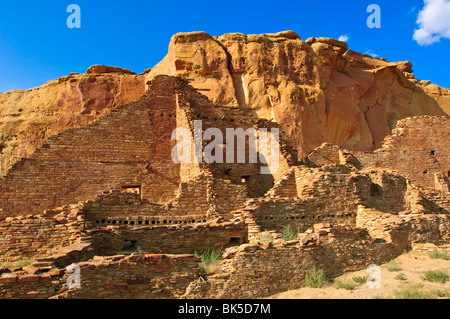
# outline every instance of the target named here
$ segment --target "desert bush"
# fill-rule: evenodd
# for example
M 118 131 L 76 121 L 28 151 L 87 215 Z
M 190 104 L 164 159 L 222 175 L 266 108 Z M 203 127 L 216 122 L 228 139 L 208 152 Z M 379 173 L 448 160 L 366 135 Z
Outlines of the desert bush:
M 423 274 L 422 279 L 425 281 L 442 283 L 443 284 L 449 280 L 449 276 L 443 272 L 441 271 L 428 271 Z
M 437 259 L 450 260 L 450 255 L 449 255 L 447 250 L 440 250 L 442 251 L 436 250 L 434 250 L 427 253 L 429 257 L 433 259 Z
M 394 291 L 394 295 L 396 299 L 434 299 L 436 298 L 435 294 L 426 291 L 421 288 L 424 288 L 420 285 L 412 285 L 407 287 Z
M 334 287 L 338 289 L 340 289 L 353 290 L 356 284 L 356 283 L 349 280 L 342 280 L 338 279 L 334 281 Z
M 200 252 L 195 251 L 194 254 L 197 257 L 202 259 L 202 260 L 199 264 L 200 271 L 205 274 L 210 274 L 215 272 L 220 269 L 220 263 L 222 256 L 222 252 L 220 249 L 208 248 L 209 249 L 205 249 Z
M 284 226 L 281 232 L 285 241 L 290 241 L 294 240 L 298 238 L 298 231 L 294 229 L 291 225 L 286 225 L 288 226 Z
M 406 281 L 407 279 L 403 273 L 401 273 L 397 275 L 394 277 L 395 280 Z
M 393 262 L 389 262 L 391 263 L 386 264 L 386 269 L 389 271 L 393 272 L 402 270 L 397 263 Z
M 314 266 L 311 268 L 309 268 L 305 278 L 306 285 L 311 288 L 321 288 L 327 284 L 331 282 L 331 279 L 327 276 L 326 275 L 322 269 L 318 269 Z
M 259 242 L 260 240 L 260 244 L 261 243 L 273 242 L 274 240 L 273 236 L 268 232 L 263 232 L 265 233 L 262 233 Z
M 361 284 L 366 283 L 366 282 L 368 278 L 368 276 L 356 276 L 352 278 L 355 283 Z

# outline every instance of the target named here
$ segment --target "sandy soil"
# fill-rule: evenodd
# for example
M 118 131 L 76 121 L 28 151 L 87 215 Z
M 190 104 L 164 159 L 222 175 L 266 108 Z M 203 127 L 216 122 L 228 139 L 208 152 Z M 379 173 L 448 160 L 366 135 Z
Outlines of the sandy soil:
M 447 292 L 447 296 L 441 298 L 449 298 L 450 294 L 450 280 L 444 284 L 425 281 L 421 278 L 424 272 L 440 270 L 450 276 L 450 260 L 438 259 L 433 259 L 429 257 L 426 250 L 413 250 L 380 267 L 381 273 L 381 288 L 369 288 L 366 283 L 356 284 L 353 290 L 339 289 L 335 288 L 332 283 L 322 288 L 305 288 L 284 292 L 268 298 L 271 299 L 370 299 L 377 298 L 386 299 L 395 297 L 395 292 L 410 286 L 410 285 L 422 284 L 421 291 L 430 292 L 436 291 Z M 369 276 L 367 269 L 362 271 L 347 273 L 337 279 L 354 282 L 352 278 L 358 276 Z M 389 269 L 392 261 L 398 266 L 399 270 L 393 271 Z M 394 279 L 401 273 L 406 280 Z M 439 295 L 431 293 L 430 294 L 440 299 Z

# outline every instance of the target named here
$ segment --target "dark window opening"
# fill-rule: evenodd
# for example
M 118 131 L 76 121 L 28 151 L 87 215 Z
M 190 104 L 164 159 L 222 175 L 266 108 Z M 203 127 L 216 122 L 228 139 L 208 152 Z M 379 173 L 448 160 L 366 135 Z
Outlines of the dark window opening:
M 383 190 L 381 186 L 377 184 L 372 183 L 370 187 L 370 192 L 371 196 L 382 196 L 383 194 Z
M 431 156 L 435 156 L 436 155 L 436 151 L 435 150 L 431 150 L 430 154 Z
M 250 178 L 250 176 L 242 176 L 241 178 L 241 182 L 245 184 L 247 184 L 249 182 Z
M 239 245 L 243 244 L 243 238 L 239 237 L 231 237 L 229 242 L 231 243 L 229 244 L 235 245 Z
M 428 170 L 424 170 L 423 173 L 424 175 L 428 174 Z
M 122 251 L 136 251 L 137 249 L 137 241 L 135 240 L 125 240 L 123 246 Z
M 450 177 L 450 171 L 448 171 L 447 174 L 448 177 Z

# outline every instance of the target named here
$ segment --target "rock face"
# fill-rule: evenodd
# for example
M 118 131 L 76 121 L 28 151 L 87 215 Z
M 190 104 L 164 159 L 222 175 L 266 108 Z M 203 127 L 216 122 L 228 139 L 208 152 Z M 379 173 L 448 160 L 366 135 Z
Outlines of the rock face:
M 129 74 L 136 75 L 136 73 L 129 70 L 117 67 L 112 66 L 98 65 L 94 65 L 90 67 L 89 67 L 86 72 L 88 74 L 95 74 L 114 73 Z
M 426 81 L 419 81 L 412 74 L 412 65 L 409 61 L 393 63 L 349 50 L 345 42 L 327 38 L 311 38 L 303 42 L 294 31 L 285 31 L 273 34 L 247 35 L 236 33 L 213 37 L 203 32 L 179 33 L 172 37 L 167 56 L 147 74 L 147 82 L 159 74 L 173 75 L 193 79 L 192 86 L 202 89 L 210 89 L 204 93 L 217 105 L 252 108 L 255 116 L 273 120 L 279 123 L 287 134 L 300 157 L 306 156 L 310 151 L 324 143 L 331 143 L 355 151 L 372 151 L 381 146 L 381 142 L 395 126 L 397 121 L 410 116 L 425 115 L 450 115 L 450 90 L 433 85 Z
M 108 114 L 117 107 L 136 100 L 142 96 L 145 90 L 144 77 L 128 74 L 108 73 L 110 74 L 86 74 L 82 75 L 74 74 L 49 82 L 40 87 L 27 90 L 14 90 L 0 95 L 0 176 L 4 175 L 7 171 L 18 159 L 29 156 L 51 136 L 56 135 L 69 128 L 82 126 Z

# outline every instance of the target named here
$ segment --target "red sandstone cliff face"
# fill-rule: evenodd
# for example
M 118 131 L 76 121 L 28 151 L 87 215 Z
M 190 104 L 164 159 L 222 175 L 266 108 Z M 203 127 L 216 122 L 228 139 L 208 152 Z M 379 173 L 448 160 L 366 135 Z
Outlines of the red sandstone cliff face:
M 203 32 L 179 33 L 172 37 L 167 56 L 146 75 L 148 81 L 160 73 L 194 79 L 192 85 L 197 88 L 211 90 L 204 92 L 216 105 L 252 108 L 256 116 L 276 120 L 290 138 L 294 147 L 302 157 L 325 141 L 355 151 L 372 151 L 381 146 L 381 142 L 395 126 L 397 121 L 410 116 L 425 115 L 450 115 L 450 90 L 433 85 L 426 81 L 419 81 L 412 74 L 412 65 L 408 62 L 392 63 L 348 50 L 346 43 L 327 38 L 313 38 L 303 41 L 292 30 L 274 34 L 248 35 L 236 33 L 213 37 Z
M 102 70 L 102 73 L 74 74 L 49 82 L 39 87 L 27 90 L 16 90 L 0 94 L 0 176 L 5 175 L 8 169 L 19 159 L 23 157 L 28 157 L 50 137 L 73 127 L 82 126 L 108 114 L 117 107 L 138 99 L 145 93 L 144 76 L 127 73 L 106 73 Z

